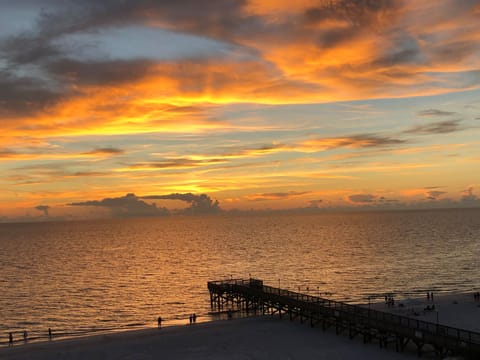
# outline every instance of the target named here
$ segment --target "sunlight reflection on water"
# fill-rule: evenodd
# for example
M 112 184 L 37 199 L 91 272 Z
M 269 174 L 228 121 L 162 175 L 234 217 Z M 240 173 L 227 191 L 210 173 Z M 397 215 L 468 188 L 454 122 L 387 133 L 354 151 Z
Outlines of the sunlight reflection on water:
M 398 297 L 423 294 L 427 289 L 437 291 L 471 291 L 480 287 L 480 210 L 467 210 L 303 215 L 191 217 L 110 220 L 79 222 L 25 224 L 0 224 L 0 270 L 2 275 L 0 301 L 0 332 L 6 334 L 10 331 L 21 333 L 28 329 L 31 338 L 45 337 L 48 327 L 66 335 L 96 330 L 107 330 L 154 326 L 159 315 L 168 323 L 182 323 L 193 312 L 204 318 L 210 309 L 206 281 L 231 277 L 242 278 L 252 276 L 264 279 L 267 284 L 315 294 L 321 293 L 340 300 L 365 302 L 369 294 L 396 292 Z

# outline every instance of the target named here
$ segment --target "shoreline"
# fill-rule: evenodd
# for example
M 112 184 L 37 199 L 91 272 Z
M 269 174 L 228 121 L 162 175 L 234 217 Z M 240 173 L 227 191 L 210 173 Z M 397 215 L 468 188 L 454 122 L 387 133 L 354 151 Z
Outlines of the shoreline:
M 160 328 L 152 327 L 140 329 L 125 329 L 69 338 L 60 338 L 43 341 L 34 341 L 0 348 L 0 358 L 44 360 L 59 356 L 65 360 L 82 358 L 97 359 L 111 358 L 124 359 L 153 359 L 159 357 L 186 359 L 221 359 L 226 357 L 249 358 L 260 358 L 299 359 L 308 358 L 377 359 L 404 359 L 417 356 L 412 349 L 397 354 L 394 349 L 381 350 L 376 343 L 365 344 L 358 338 L 351 340 L 345 335 L 336 336 L 334 331 L 325 331 L 297 322 L 268 316 L 239 316 L 229 320 L 220 318 L 210 320 L 206 317 L 195 324 L 166 324 Z M 415 298 L 396 301 L 395 306 L 389 306 L 382 302 L 369 304 L 372 309 L 393 313 L 426 321 L 434 322 L 437 315 L 440 324 L 464 329 L 480 333 L 480 301 L 475 301 L 473 294 L 458 293 L 436 295 L 433 301 L 426 298 Z M 435 312 L 423 310 L 427 304 L 436 304 Z M 426 352 L 425 357 L 429 358 L 430 354 Z M 368 303 L 361 306 L 369 307 Z
M 55 332 L 55 329 L 52 329 L 53 336 L 51 340 L 46 329 L 45 335 L 41 336 L 28 337 L 27 342 L 23 338 L 23 333 L 18 331 L 14 333 L 14 342 L 13 347 L 19 347 L 28 346 L 39 344 L 43 344 L 73 340 L 78 340 L 92 338 L 99 336 L 113 335 L 127 333 L 132 333 L 144 331 L 155 330 L 159 327 L 153 325 L 148 325 L 144 324 L 140 325 L 136 325 L 113 328 L 82 330 L 67 332 Z M 161 328 L 164 329 L 175 327 L 182 327 L 188 324 L 188 318 L 184 319 L 176 318 L 178 319 L 163 320 Z M 199 324 L 214 322 L 226 319 L 226 316 L 210 315 L 196 317 L 196 323 Z M 8 348 L 12 347 L 8 343 L 8 332 L 5 332 L 5 335 L 0 342 L 0 355 L 2 349 Z
M 416 357 L 414 353 L 397 353 L 391 349 L 387 350 L 380 349 L 377 344 L 364 344 L 358 339 L 353 341 L 344 336 L 336 336 L 334 332 L 324 332 L 318 328 L 313 329 L 296 321 L 292 322 L 268 316 L 259 316 L 227 320 L 220 320 L 189 325 L 183 325 L 154 329 L 128 331 L 114 334 L 99 335 L 82 338 L 53 341 L 0 349 L 0 359 L 4 356 L 12 360 L 28 359 L 35 360 L 45 360 L 53 358 L 72 359 L 87 358 L 92 360 L 109 358 L 122 359 L 153 359 L 158 358 L 193 359 L 221 359 L 230 358 L 245 359 L 249 358 L 260 359 L 266 358 L 285 359 L 329 359 L 333 358 L 350 359 L 407 359 Z

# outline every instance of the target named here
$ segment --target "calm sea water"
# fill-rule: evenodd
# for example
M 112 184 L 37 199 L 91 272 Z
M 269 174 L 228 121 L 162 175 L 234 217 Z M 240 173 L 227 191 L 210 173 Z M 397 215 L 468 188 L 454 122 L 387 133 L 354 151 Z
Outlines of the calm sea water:
M 443 292 L 480 290 L 480 209 L 463 210 L 369 213 L 194 217 L 183 217 L 24 224 L 0 224 L 0 344 L 6 345 L 8 331 L 13 331 L 18 339 L 25 329 L 31 338 L 44 339 L 49 326 L 57 334 L 70 335 L 157 325 L 155 320 L 160 314 L 167 324 L 182 322 L 194 311 L 205 320 L 209 310 L 209 297 L 206 285 L 208 280 L 254 277 L 264 279 L 267 284 L 297 291 L 326 294 L 330 298 L 364 303 L 369 295 L 395 291 L 397 298 L 423 293 L 428 290 Z

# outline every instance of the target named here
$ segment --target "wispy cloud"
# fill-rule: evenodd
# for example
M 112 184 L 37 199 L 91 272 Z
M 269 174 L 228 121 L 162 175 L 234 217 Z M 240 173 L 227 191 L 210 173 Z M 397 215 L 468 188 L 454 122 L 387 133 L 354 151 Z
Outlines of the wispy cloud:
M 177 158 L 173 159 L 169 159 L 164 161 L 148 162 L 132 164 L 127 167 L 128 168 L 117 169 L 117 171 L 129 171 L 150 170 L 173 169 L 183 169 L 194 168 L 202 166 L 206 166 L 214 164 L 224 163 L 226 161 L 220 158 L 207 159 L 203 159 L 197 160 L 189 158 Z
M 18 153 L 12 150 L 6 149 L 0 149 L 0 159 L 9 158 L 10 158 L 14 157 L 18 155 Z
M 319 138 L 305 141 L 299 144 L 298 149 L 308 152 L 311 151 L 316 151 L 329 150 L 337 148 L 348 148 L 359 149 L 364 148 L 385 147 L 402 145 L 406 143 L 406 141 L 401 139 L 373 134 L 358 134 L 360 135 L 355 135 L 343 137 L 325 138 Z
M 302 192 L 294 191 L 291 191 L 287 192 L 264 193 L 263 193 L 248 195 L 246 198 L 251 201 L 257 201 L 278 200 L 282 200 L 295 198 L 309 194 L 310 192 L 306 191 Z
M 439 117 L 452 116 L 457 114 L 456 112 L 440 110 L 436 109 L 426 109 L 428 110 L 424 110 L 417 112 L 417 115 L 423 117 Z
M 405 131 L 405 133 L 412 134 L 428 135 L 431 134 L 444 134 L 451 133 L 463 130 L 466 128 L 462 124 L 462 120 L 448 120 L 446 121 L 436 122 L 428 124 L 415 126 Z
M 377 197 L 376 195 L 370 194 L 354 194 L 348 196 L 349 201 L 353 202 L 354 203 L 372 203 Z
M 106 147 L 104 148 L 96 148 L 93 150 L 84 153 L 82 154 L 89 155 L 121 155 L 125 153 L 125 151 L 121 149 L 112 147 Z

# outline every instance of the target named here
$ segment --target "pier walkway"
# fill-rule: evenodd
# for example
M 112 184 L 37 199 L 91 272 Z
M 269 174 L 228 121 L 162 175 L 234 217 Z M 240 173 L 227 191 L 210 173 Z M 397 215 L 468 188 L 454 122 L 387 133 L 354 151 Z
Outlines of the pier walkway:
M 208 282 L 208 286 L 212 311 L 226 311 L 236 308 L 263 314 L 277 315 L 281 317 L 287 317 L 291 320 L 298 319 L 302 322 L 309 322 L 312 327 L 319 325 L 325 330 L 330 327 L 334 327 L 337 334 L 346 333 L 352 340 L 356 335 L 363 336 L 364 343 L 377 340 L 381 348 L 393 343 L 396 351 L 403 351 L 406 345 L 410 342 L 416 345 L 419 357 L 428 345 L 438 356 L 453 355 L 460 355 L 475 359 L 480 359 L 480 333 L 456 328 L 371 309 L 363 306 L 354 305 L 264 285 L 262 280 L 254 279 L 229 279 Z

